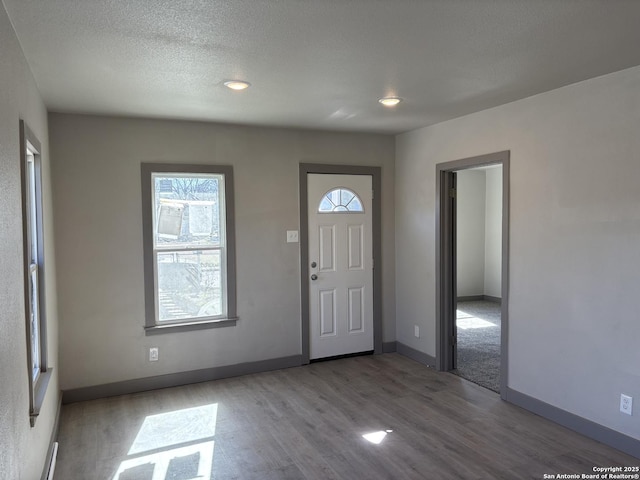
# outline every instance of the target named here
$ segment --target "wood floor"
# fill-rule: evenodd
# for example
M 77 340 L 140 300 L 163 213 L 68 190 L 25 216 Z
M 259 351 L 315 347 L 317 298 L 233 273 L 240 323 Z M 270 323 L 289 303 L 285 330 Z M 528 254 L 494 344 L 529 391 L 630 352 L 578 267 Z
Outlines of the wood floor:
M 59 480 L 97 480 L 278 479 L 510 479 L 544 479 L 544 474 L 591 473 L 594 466 L 636 466 L 640 461 L 500 400 L 497 394 L 451 374 L 437 372 L 396 353 L 317 363 L 302 367 L 63 406 L 58 440 L 60 444 L 55 478 Z M 373 432 L 377 445 L 362 437 Z

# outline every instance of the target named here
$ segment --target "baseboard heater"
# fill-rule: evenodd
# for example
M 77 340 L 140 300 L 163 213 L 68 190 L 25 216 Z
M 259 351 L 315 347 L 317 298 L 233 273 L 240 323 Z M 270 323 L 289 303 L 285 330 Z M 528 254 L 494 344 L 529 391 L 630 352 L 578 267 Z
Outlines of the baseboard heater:
M 46 475 L 46 480 L 53 480 L 54 478 L 55 469 L 58 450 L 58 442 L 54 442 L 49 465 L 48 472 L 47 477 Z

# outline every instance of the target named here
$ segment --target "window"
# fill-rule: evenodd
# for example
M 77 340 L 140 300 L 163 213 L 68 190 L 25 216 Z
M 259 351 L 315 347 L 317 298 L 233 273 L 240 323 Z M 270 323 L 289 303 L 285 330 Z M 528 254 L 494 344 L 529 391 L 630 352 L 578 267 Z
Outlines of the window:
M 233 213 L 233 175 L 231 167 L 202 165 L 142 164 L 143 224 L 146 322 L 145 327 L 147 334 L 234 325 L 236 320 L 235 277 L 235 251 Z
M 27 352 L 30 393 L 30 416 L 31 426 L 35 426 L 35 421 L 39 413 L 50 377 L 51 370 L 47 368 L 45 291 L 44 284 L 44 246 L 43 229 L 40 143 L 22 120 L 20 126 L 22 202 L 25 315 L 28 348 Z
M 323 195 L 318 208 L 318 213 L 360 212 L 361 214 L 364 210 L 360 198 L 351 190 L 344 188 L 337 188 Z

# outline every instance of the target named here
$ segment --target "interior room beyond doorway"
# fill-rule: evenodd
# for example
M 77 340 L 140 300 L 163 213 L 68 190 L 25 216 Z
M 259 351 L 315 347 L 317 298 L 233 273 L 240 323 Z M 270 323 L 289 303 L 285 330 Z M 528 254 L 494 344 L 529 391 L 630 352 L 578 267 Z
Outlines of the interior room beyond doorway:
M 457 280 L 456 329 L 457 367 L 453 372 L 466 379 L 499 393 L 500 389 L 501 293 L 502 219 L 502 165 L 490 165 L 456 172 L 456 274 Z

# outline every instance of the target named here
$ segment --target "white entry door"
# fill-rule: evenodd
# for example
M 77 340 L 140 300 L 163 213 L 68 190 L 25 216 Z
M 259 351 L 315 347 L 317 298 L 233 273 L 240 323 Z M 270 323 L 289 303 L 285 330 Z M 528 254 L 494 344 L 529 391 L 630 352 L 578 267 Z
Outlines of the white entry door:
M 372 177 L 368 175 L 348 175 L 308 174 L 309 275 L 310 323 L 310 359 L 316 359 L 361 352 L 374 350 L 373 320 L 372 188 Z

